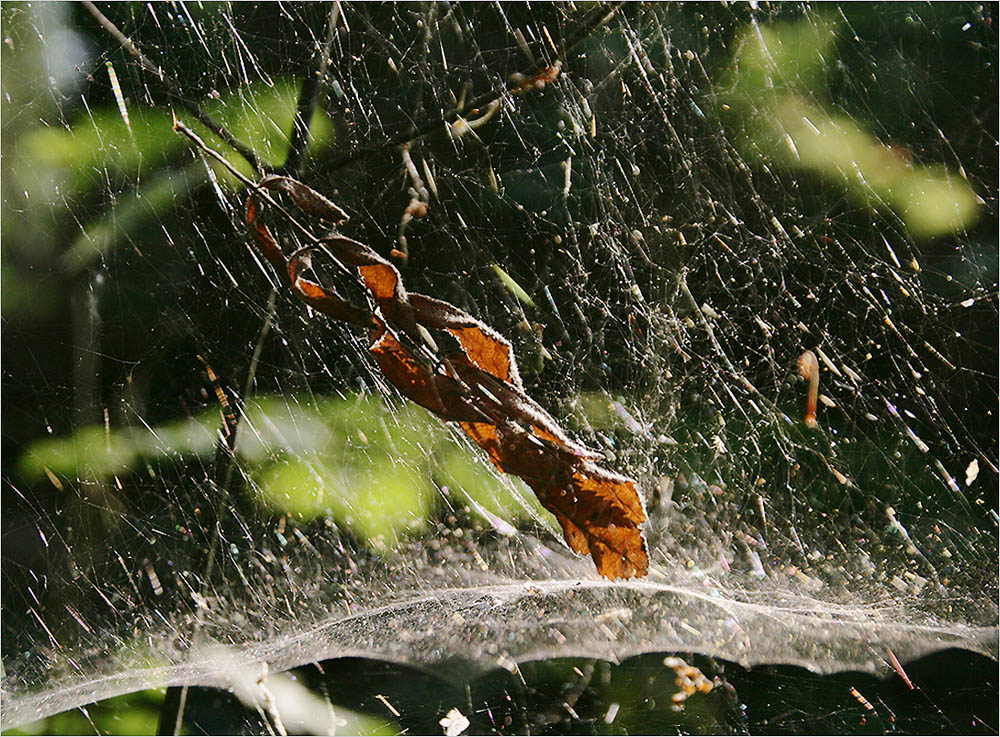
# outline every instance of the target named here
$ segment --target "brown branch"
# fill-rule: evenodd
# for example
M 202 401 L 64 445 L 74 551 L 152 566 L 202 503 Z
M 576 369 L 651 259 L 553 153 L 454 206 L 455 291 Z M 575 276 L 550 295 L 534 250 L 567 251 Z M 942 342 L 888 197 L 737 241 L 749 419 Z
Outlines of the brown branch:
M 180 120 L 175 118 L 173 124 L 174 130 L 184 135 L 196 145 L 201 151 L 210 156 L 223 165 L 230 173 L 251 190 L 255 190 L 268 204 L 279 210 L 296 229 L 315 246 L 320 246 L 320 240 L 316 237 L 277 201 L 271 197 L 265 186 L 248 178 L 229 162 L 226 158 L 206 144 L 200 137 Z
M 221 123 L 204 111 L 201 106 L 185 97 L 182 92 L 179 84 L 165 73 L 162 68 L 153 63 L 132 41 L 89 0 L 82 0 L 82 4 L 104 29 L 138 62 L 142 68 L 154 76 L 173 99 L 195 116 L 199 121 L 241 155 L 254 169 L 263 174 L 267 169 L 260 162 L 253 150 L 234 135 Z
M 620 0 L 609 4 L 598 7 L 573 35 L 562 45 L 556 58 L 551 61 L 539 60 L 521 75 L 515 75 L 504 87 L 489 91 L 467 103 L 463 109 L 476 109 L 492 104 L 507 94 L 524 91 L 524 80 L 536 77 L 557 64 L 564 64 L 569 53 L 595 30 L 610 20 L 625 2 Z M 391 148 L 411 144 L 442 128 L 455 122 L 461 114 L 461 110 L 456 109 L 398 135 L 380 142 L 356 148 L 353 152 L 339 156 L 318 167 L 325 172 L 336 171 L 350 164 Z

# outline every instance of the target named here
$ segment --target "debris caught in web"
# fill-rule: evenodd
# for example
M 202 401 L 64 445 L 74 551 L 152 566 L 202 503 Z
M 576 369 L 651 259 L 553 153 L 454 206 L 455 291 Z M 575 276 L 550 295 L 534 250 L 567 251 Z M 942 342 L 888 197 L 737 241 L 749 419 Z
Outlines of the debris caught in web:
M 520 476 L 534 491 L 544 507 L 556 516 L 567 542 L 575 552 L 592 557 L 601 575 L 612 580 L 646 575 L 649 559 L 641 527 L 647 517 L 633 480 L 608 471 L 594 462 L 598 455 L 571 440 L 548 413 L 526 395 L 509 342 L 471 315 L 444 301 L 405 291 L 398 269 L 365 244 L 335 235 L 322 237 L 286 258 L 268 226 L 261 221 L 262 198 L 252 190 L 246 204 L 247 221 L 258 248 L 302 300 L 324 314 L 368 328 L 369 347 L 385 377 L 405 396 L 444 420 L 457 422 L 500 471 Z M 334 290 L 305 276 L 314 253 L 325 253 L 347 268 L 356 269 L 376 308 L 372 311 L 353 305 Z M 335 223 L 344 222 L 347 214 L 324 196 L 288 177 L 269 176 L 259 181 L 258 190 L 286 192 L 300 211 Z M 444 330 L 456 340 L 456 350 L 441 355 L 427 332 Z

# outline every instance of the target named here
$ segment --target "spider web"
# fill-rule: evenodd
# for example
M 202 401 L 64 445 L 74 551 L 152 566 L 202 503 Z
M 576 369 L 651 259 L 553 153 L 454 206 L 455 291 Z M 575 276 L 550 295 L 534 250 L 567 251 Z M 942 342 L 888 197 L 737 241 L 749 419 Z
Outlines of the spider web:
M 362 656 L 430 668 L 458 679 L 531 660 L 584 655 L 613 661 L 655 651 L 700 653 L 733 661 L 879 671 L 949 646 L 997 657 L 997 186 L 996 27 L 992 6 L 802 6 L 272 5 L 103 5 L 99 11 L 134 44 L 125 47 L 84 8 L 4 6 L 4 371 L 3 714 L 5 728 L 123 692 L 170 684 L 234 687 L 234 674 L 267 663 L 273 672 L 333 657 Z M 400 397 L 369 357 L 365 334 L 292 300 L 246 236 L 243 186 L 226 168 L 171 129 L 175 115 L 246 176 L 283 167 L 351 214 L 339 231 L 394 259 L 409 289 L 453 303 L 512 340 L 528 393 L 612 470 L 635 478 L 646 503 L 650 574 L 609 583 L 564 544 L 558 525 L 516 477 L 500 475 L 462 435 Z M 820 369 L 817 428 L 805 423 L 808 386 L 796 364 L 810 350 Z M 203 124 L 208 116 L 245 145 L 254 163 Z M 343 280 L 337 264 L 317 259 L 313 270 L 326 284 Z M 239 416 L 236 438 L 224 438 L 226 411 Z M 283 228 L 286 251 L 304 243 Z

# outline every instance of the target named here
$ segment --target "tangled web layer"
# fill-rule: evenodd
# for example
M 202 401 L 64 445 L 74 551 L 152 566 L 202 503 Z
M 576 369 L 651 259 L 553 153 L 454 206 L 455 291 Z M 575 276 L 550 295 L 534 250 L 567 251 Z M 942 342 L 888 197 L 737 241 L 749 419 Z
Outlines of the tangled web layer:
M 4 727 L 119 693 L 166 684 L 231 685 L 238 667 L 267 662 L 273 671 L 336 656 L 375 657 L 443 669 L 457 677 L 530 659 L 584 655 L 614 660 L 649 651 L 698 652 L 740 662 L 875 670 L 951 645 L 997 657 L 997 311 L 996 28 L 991 6 L 793 7 L 410 5 L 141 5 L 33 11 L 5 6 L 5 182 L 4 214 L 20 210 L 24 232 L 4 232 L 5 284 L 23 285 L 4 305 L 5 333 L 25 357 L 4 365 Z M 563 543 L 559 525 L 518 480 L 497 473 L 478 449 L 381 379 L 362 332 L 294 302 L 246 237 L 243 185 L 229 169 L 173 131 L 175 115 L 247 178 L 280 170 L 331 196 L 352 218 L 339 230 L 391 259 L 411 289 L 454 304 L 512 341 L 526 391 L 606 467 L 635 479 L 645 501 L 649 575 L 610 583 Z M 333 259 L 313 258 L 313 277 L 363 306 L 366 299 Z M 48 64 L 47 96 L 31 99 L 33 59 Z M 814 424 L 806 421 L 812 376 L 819 375 Z M 806 354 L 816 365 L 802 379 L 797 362 Z

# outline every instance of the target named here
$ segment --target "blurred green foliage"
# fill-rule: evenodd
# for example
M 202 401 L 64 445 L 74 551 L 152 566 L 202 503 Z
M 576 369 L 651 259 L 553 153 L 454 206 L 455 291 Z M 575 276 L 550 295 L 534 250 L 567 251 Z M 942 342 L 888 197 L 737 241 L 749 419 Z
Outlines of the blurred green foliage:
M 241 88 L 237 94 L 221 96 L 203 106 L 204 110 L 224 125 L 240 140 L 251 142 L 263 165 L 272 168 L 281 167 L 287 158 L 293 121 L 301 83 L 297 80 L 284 78 L 275 80 L 271 84 L 257 83 Z M 333 126 L 323 109 L 318 107 L 310 121 L 310 145 L 307 151 L 309 156 L 316 156 L 332 144 L 334 132 Z M 258 175 L 243 158 L 233 152 L 212 133 L 205 141 L 226 157 L 229 162 L 249 178 L 256 179 Z M 220 179 L 234 187 L 237 183 L 233 175 L 213 163 Z
M 824 95 L 827 71 L 836 63 L 840 24 L 810 19 L 762 26 L 755 24 L 744 29 L 733 45 L 732 60 L 719 85 L 718 99 L 731 126 L 742 133 L 735 138 L 743 155 L 762 164 L 774 161 L 790 168 L 812 173 L 846 188 L 860 204 L 878 209 L 889 207 L 895 210 L 915 237 L 936 237 L 964 231 L 977 220 L 982 202 L 962 174 L 940 165 L 919 165 L 905 148 L 882 144 L 863 123 L 834 109 Z
M 104 700 L 82 708 L 68 711 L 3 732 L 11 737 L 56 734 L 157 735 L 165 689 L 148 689 Z M 396 735 L 404 732 L 394 721 L 379 718 L 341 707 L 334 707 L 284 674 L 269 679 L 269 689 L 278 713 L 287 721 L 286 728 L 291 734 L 319 732 L 319 728 L 332 729 L 336 734 L 359 735 Z M 189 698 L 200 717 L 184 724 L 180 734 L 229 733 L 248 733 L 248 727 L 261 715 L 258 710 L 230 695 L 213 691 L 193 689 Z
M 181 202 L 184 196 L 208 180 L 231 191 L 242 184 L 222 165 L 197 151 L 198 162 L 184 164 L 191 143 L 172 129 L 175 113 L 244 175 L 254 180 L 258 175 L 243 158 L 231 150 L 218 136 L 184 111 L 173 111 L 127 102 L 128 123 L 116 104 L 79 111 L 67 126 L 37 125 L 23 131 L 12 146 L 12 168 L 18 170 L 18 185 L 24 188 L 25 211 L 19 215 L 40 223 L 52 215 L 41 210 L 61 211 L 68 201 L 85 199 L 114 178 L 131 181 L 125 194 L 83 222 L 67 248 L 59 250 L 58 263 L 67 278 L 85 269 L 122 244 L 141 242 L 145 230 Z M 258 83 L 209 101 L 203 108 L 242 140 L 250 141 L 264 166 L 279 167 L 287 156 L 300 82 L 290 79 L 278 79 L 269 84 Z M 31 271 L 23 272 L 6 259 L 3 269 L 3 314 L 38 318 L 48 312 L 37 310 L 38 296 L 47 292 Z M 332 144 L 333 124 L 319 108 L 312 117 L 309 156 Z M 4 251 L 23 250 L 30 261 L 39 259 L 38 244 L 29 231 L 12 231 L 4 239 Z M 9 199 L 4 198 L 5 219 L 16 217 Z
M 115 104 L 79 112 L 68 127 L 37 126 L 24 133 L 19 144 L 20 164 L 50 177 L 53 187 L 67 197 L 103 183 L 94 173 L 104 171 L 131 176 L 170 162 L 177 151 L 190 149 L 190 141 L 173 131 L 173 114 L 180 118 L 249 178 L 258 176 L 241 157 L 230 150 L 219 137 L 183 110 L 172 111 L 132 104 L 127 107 L 129 119 L 128 125 Z M 220 95 L 203 106 L 204 110 L 225 126 L 240 140 L 250 141 L 266 167 L 279 167 L 287 156 L 300 81 L 280 78 L 270 84 L 257 83 L 225 96 Z M 331 144 L 333 133 L 332 125 L 322 111 L 316 110 L 310 124 L 312 152 Z M 233 175 L 213 161 L 219 179 L 233 186 L 239 184 Z
M 553 520 L 534 495 L 514 479 L 501 479 L 476 449 L 457 441 L 437 418 L 415 404 L 394 404 L 374 395 L 314 400 L 284 396 L 259 396 L 249 401 L 238 431 L 237 455 L 254 479 L 253 499 L 274 515 L 287 514 L 306 520 L 327 515 L 382 548 L 399 536 L 422 530 L 435 505 L 439 486 L 466 502 L 474 515 L 488 520 L 492 515 L 512 525 L 529 518 Z M 149 473 L 157 463 L 209 459 L 214 453 L 222 420 L 218 410 L 206 410 L 196 415 L 150 427 L 111 428 L 103 425 L 82 426 L 69 436 L 39 439 L 26 448 L 19 461 L 19 472 L 29 481 L 42 481 L 47 475 L 70 484 L 82 478 L 106 481 L 136 473 Z M 571 402 L 576 420 L 585 428 L 607 430 L 622 424 L 611 399 L 600 393 L 583 393 Z
M 99 702 L 83 708 L 65 712 L 3 732 L 4 735 L 100 734 L 129 735 L 151 735 L 156 734 L 165 689 L 152 689 L 128 694 Z
M 422 530 L 439 496 L 438 487 L 445 487 L 453 498 L 464 499 L 475 516 L 496 516 L 510 524 L 529 518 L 550 518 L 531 492 L 522 492 L 519 482 L 501 480 L 476 451 L 454 440 L 441 422 L 421 408 L 409 404 L 397 406 L 376 397 L 325 398 L 314 403 L 287 397 L 257 397 L 249 402 L 238 432 L 237 454 L 255 481 L 252 497 L 273 515 L 287 514 L 306 520 L 328 515 L 377 547 L 391 547 L 396 538 Z M 221 419 L 218 411 L 207 410 L 198 415 L 149 428 L 112 429 L 100 425 L 84 426 L 68 437 L 46 438 L 33 443 L 22 456 L 19 470 L 27 480 L 41 480 L 49 473 L 72 484 L 78 477 L 106 481 L 145 471 L 162 461 L 209 459 L 214 452 Z

